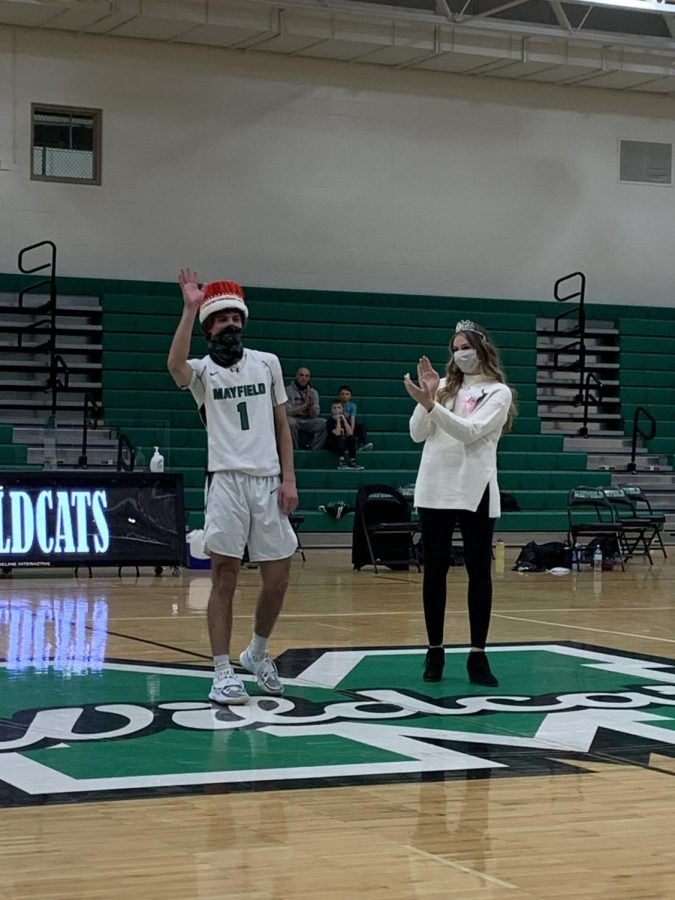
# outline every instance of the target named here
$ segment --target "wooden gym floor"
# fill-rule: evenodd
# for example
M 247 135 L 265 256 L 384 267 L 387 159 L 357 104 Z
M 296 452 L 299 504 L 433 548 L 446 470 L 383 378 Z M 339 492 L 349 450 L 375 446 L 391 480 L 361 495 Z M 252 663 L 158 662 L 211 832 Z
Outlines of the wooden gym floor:
M 664 898 L 675 897 L 675 781 L 675 642 L 674 564 L 656 554 L 654 567 L 637 558 L 622 571 L 557 576 L 511 572 L 514 552 L 507 551 L 507 571 L 496 574 L 491 661 L 501 687 L 477 690 L 465 680 L 464 659 L 467 630 L 464 569 L 450 569 L 446 675 L 439 687 L 421 680 L 424 638 L 418 573 L 352 571 L 346 551 L 309 550 L 306 563 L 295 559 L 287 603 L 271 644 L 287 684 L 283 701 L 258 696 L 234 714 L 211 709 L 207 701 L 210 662 L 205 617 L 209 586 L 208 573 L 134 577 L 50 575 L 3 580 L 0 604 L 0 691 L 0 899 L 7 900 L 122 898 L 229 898 L 233 900 L 368 898 Z M 259 573 L 243 568 L 235 608 L 233 657 L 247 644 Z

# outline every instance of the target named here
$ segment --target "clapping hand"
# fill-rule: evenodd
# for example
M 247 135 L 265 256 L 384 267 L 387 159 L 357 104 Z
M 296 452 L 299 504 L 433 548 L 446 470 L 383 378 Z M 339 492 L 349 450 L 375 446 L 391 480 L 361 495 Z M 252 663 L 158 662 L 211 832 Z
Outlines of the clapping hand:
M 431 410 L 434 404 L 440 381 L 440 375 L 434 370 L 428 357 L 424 356 L 419 359 L 417 367 L 418 384 L 414 384 L 408 372 L 404 377 L 404 385 L 407 392 L 415 401 L 424 406 L 427 410 Z

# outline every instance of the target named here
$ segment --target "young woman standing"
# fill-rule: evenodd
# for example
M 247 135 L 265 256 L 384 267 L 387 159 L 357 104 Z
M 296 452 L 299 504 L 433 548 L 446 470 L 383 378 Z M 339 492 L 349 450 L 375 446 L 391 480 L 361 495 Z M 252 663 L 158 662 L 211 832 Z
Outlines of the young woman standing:
M 491 560 L 494 525 L 500 514 L 500 496 L 497 478 L 497 446 L 501 434 L 509 428 L 516 411 L 514 399 L 501 367 L 497 348 L 484 328 L 468 319 L 457 323 L 451 344 L 445 379 L 441 379 L 426 356 L 421 357 L 417 366 L 418 384 L 414 383 L 408 373 L 404 379 L 405 388 L 417 404 L 410 420 L 410 433 L 414 442 L 425 442 L 416 483 L 414 503 L 418 510 L 424 554 L 423 605 L 429 646 L 423 676 L 425 681 L 441 681 L 444 665 L 443 637 L 446 602 L 446 584 L 454 527 L 458 523 L 463 539 L 465 564 L 468 575 L 468 604 L 471 638 L 471 649 L 466 663 L 470 682 L 495 687 L 499 683 L 491 671 L 485 650 L 492 606 Z

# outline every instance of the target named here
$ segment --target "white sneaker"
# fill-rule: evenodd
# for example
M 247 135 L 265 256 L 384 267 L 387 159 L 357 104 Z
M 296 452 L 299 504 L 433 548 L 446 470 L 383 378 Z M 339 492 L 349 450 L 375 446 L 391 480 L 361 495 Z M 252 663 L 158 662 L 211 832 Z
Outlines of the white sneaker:
M 275 664 L 267 652 L 261 659 L 255 658 L 251 652 L 250 647 L 247 647 L 240 655 L 240 665 L 249 672 L 255 675 L 258 683 L 261 688 L 265 693 L 273 695 L 279 695 L 283 694 L 284 689 Z
M 223 705 L 239 705 L 247 703 L 249 698 L 242 681 L 234 672 L 233 668 L 229 666 L 220 673 L 215 676 L 209 696 L 210 700 Z

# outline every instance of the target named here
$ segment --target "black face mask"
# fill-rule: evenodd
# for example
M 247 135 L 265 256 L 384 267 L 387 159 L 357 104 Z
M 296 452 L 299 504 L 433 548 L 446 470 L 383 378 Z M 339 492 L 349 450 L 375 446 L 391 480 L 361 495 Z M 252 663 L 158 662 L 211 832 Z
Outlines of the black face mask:
M 243 329 L 234 325 L 228 325 L 218 333 L 210 337 L 208 341 L 208 352 L 210 357 L 217 365 L 228 368 L 234 365 L 240 361 L 243 355 L 244 351 L 241 338 Z

